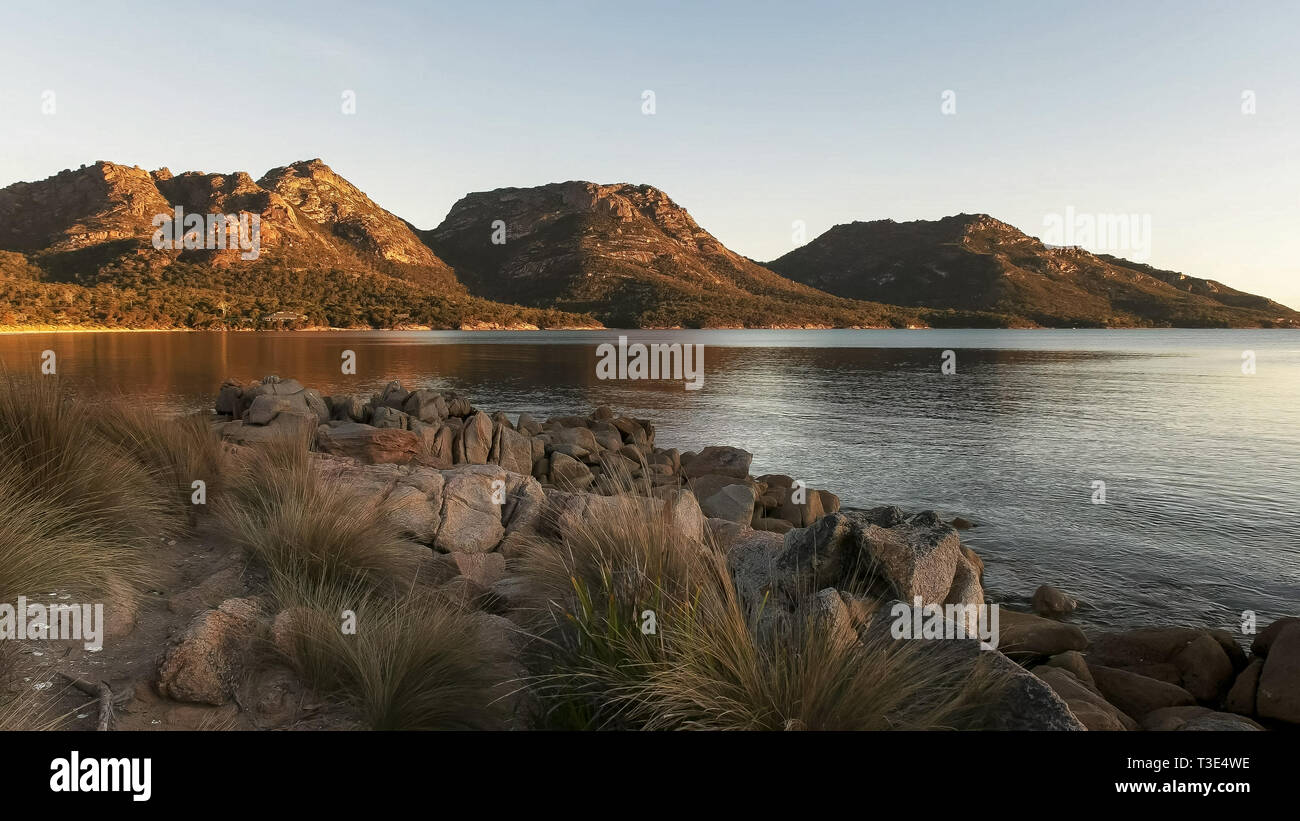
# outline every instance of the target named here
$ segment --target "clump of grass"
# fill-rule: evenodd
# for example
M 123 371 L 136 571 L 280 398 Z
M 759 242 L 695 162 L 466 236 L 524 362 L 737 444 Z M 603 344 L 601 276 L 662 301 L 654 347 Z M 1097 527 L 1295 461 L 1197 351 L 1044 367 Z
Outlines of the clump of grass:
M 421 547 L 403 538 L 385 510 L 354 489 L 321 475 L 315 468 L 305 439 L 288 438 L 250 449 L 236 463 L 217 510 L 235 542 L 265 568 L 272 594 L 287 614 L 287 633 L 279 642 L 306 681 L 319 692 L 341 697 L 374 729 L 482 729 L 502 726 L 508 711 L 508 653 L 486 632 L 484 618 L 455 600 L 415 585 Z M 356 633 L 341 630 L 344 610 L 356 615 Z
M 455 602 L 417 588 L 395 596 L 379 595 L 363 588 L 335 589 L 299 600 L 305 606 L 291 610 L 290 655 L 305 679 L 320 692 L 338 695 L 354 707 L 369 727 L 379 730 L 449 730 L 494 729 L 505 726 L 510 700 L 508 648 L 492 642 L 479 615 Z M 348 609 L 356 615 L 356 634 L 344 634 L 339 616 Z
M 529 546 L 517 566 L 529 585 L 528 615 L 542 650 L 529 660 L 535 672 L 530 681 L 539 705 L 538 723 L 553 728 L 670 729 L 806 729 L 841 730 L 972 727 L 982 722 L 982 708 L 1003 681 L 976 656 L 944 643 L 903 643 L 869 631 L 863 640 L 834 631 L 811 616 L 813 590 L 804 594 L 794 613 L 763 622 L 765 602 L 752 611 L 738 595 L 719 549 L 681 534 L 643 499 L 616 496 L 610 503 L 593 505 L 582 520 L 565 522 L 561 545 L 540 540 Z M 642 632 L 644 610 L 654 611 L 655 632 Z
M 70 591 L 91 596 L 118 590 L 124 584 L 132 590 L 141 590 L 155 578 L 152 553 L 158 544 L 158 536 L 126 532 L 119 520 L 134 515 L 134 508 L 104 501 L 91 516 L 67 500 L 67 495 L 47 495 L 29 485 L 24 470 L 0 459 L 0 601 L 14 602 L 17 597 L 57 591 Z
M 627 701 L 626 717 L 645 729 L 778 730 L 867 730 L 976 728 L 984 721 L 985 706 L 1005 683 L 986 658 L 941 642 L 925 643 L 897 642 L 881 630 L 847 640 L 813 618 L 795 622 L 788 629 L 757 635 L 740 619 L 734 618 L 709 628 L 681 633 L 666 630 L 667 656 L 642 665 L 638 679 L 622 686 L 617 696 Z
M 273 591 L 281 601 L 293 600 L 304 589 L 350 588 L 360 581 L 374 586 L 414 577 L 419 554 L 412 543 L 400 536 L 384 509 L 345 485 L 325 479 L 314 469 L 306 440 L 288 437 L 248 449 L 232 466 L 226 489 L 214 507 L 235 542 L 266 568 Z
M 127 447 L 127 442 L 103 436 L 97 406 L 70 397 L 53 378 L 21 379 L 5 373 L 0 376 L 0 593 L 9 596 L 62 589 L 93 596 L 126 585 L 138 590 L 152 579 L 153 550 L 183 527 L 181 510 L 156 464 Z
M 101 437 L 131 454 L 153 472 L 184 508 L 194 510 L 191 500 L 194 480 L 203 480 L 210 495 L 219 491 L 223 471 L 224 455 L 220 438 L 202 414 L 191 414 L 175 417 L 141 410 L 137 403 L 119 397 L 98 403 L 93 417 L 96 431 Z
M 26 473 L 26 486 L 41 496 L 57 500 L 87 522 L 94 522 L 103 532 L 132 537 L 143 532 L 153 536 L 175 528 L 176 511 L 171 509 L 159 476 L 132 453 L 98 434 L 95 408 L 87 402 L 71 398 L 54 379 L 20 379 L 7 374 L 0 378 L 0 428 L 5 438 L 5 447 L 0 450 L 0 460 Z

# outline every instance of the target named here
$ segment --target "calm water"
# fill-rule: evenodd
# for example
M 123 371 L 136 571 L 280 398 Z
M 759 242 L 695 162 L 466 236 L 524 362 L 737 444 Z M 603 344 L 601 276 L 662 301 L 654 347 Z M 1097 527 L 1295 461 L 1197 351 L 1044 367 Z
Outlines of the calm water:
M 0 360 L 9 371 L 36 370 L 40 350 L 56 350 L 62 379 L 82 393 L 122 392 L 179 410 L 209 407 L 217 386 L 227 375 L 248 379 L 274 373 L 329 391 L 378 389 L 388 380 L 467 392 L 480 408 L 547 416 L 607 404 L 655 422 L 660 445 L 692 450 L 712 443 L 737 445 L 754 452 L 753 473 L 782 472 L 832 490 L 853 507 L 887 503 L 966 516 L 980 525 L 963 536 L 985 558 L 991 599 L 1023 602 L 1040 582 L 1059 585 L 1085 602 L 1077 620 L 1094 625 L 1202 624 L 1235 629 L 1241 610 L 1255 610 L 1262 623 L 1300 611 L 1300 331 L 631 331 L 631 340 L 705 343 L 705 384 L 698 392 L 671 382 L 607 382 L 595 378 L 596 345 L 616 340 L 617 333 L 124 333 L 0 336 Z M 357 351 L 358 376 L 340 374 L 340 351 Z M 941 375 L 940 355 L 947 348 L 957 352 L 957 374 Z M 1093 481 L 1105 481 L 1107 505 L 1092 505 Z M 1242 353 L 1255 351 L 1257 373 L 1242 374 Z

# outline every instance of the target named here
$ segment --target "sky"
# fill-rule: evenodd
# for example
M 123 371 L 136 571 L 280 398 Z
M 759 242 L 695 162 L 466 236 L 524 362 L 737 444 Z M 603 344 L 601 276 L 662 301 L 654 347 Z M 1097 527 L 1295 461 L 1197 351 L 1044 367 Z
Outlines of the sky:
M 421 228 L 436 227 L 456 200 L 469 192 L 566 180 L 647 183 L 662 189 L 728 247 L 758 260 L 771 260 L 836 224 L 869 219 L 933 219 L 956 213 L 988 213 L 1038 237 L 1064 218 L 1081 229 L 1067 241 L 1219 281 L 1300 307 L 1300 3 L 1290 2 L 782 2 L 602 2 L 277 3 L 6 3 L 0 11 L 0 186 L 39 179 L 101 159 L 155 170 L 262 173 L 297 160 L 319 157 L 386 208 Z M 1151 228 L 1121 245 L 1084 233 L 1078 219 L 1128 217 Z M 343 112 L 350 91 L 355 113 Z

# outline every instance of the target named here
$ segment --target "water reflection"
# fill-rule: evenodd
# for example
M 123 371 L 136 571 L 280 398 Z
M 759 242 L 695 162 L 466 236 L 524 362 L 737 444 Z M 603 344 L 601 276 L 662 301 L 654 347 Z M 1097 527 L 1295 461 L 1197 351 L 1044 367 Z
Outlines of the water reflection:
M 239 334 L 173 333 L 44 334 L 0 337 L 0 362 L 11 371 L 35 371 L 42 349 L 56 350 L 64 383 L 85 394 L 121 392 L 173 409 L 209 408 L 216 387 L 227 377 L 292 376 L 327 393 L 378 390 L 388 381 L 465 391 L 482 408 L 544 417 L 608 404 L 657 423 L 660 443 L 685 448 L 734 443 L 755 453 L 754 472 L 788 472 L 857 506 L 891 503 L 958 513 L 981 523 L 965 537 L 986 557 L 991 595 L 1018 600 L 1044 581 L 1065 587 L 1086 602 L 1080 619 L 1098 624 L 1203 623 L 1232 629 L 1242 609 L 1255 609 L 1264 620 L 1300 610 L 1300 540 L 1296 538 L 1300 434 L 1300 331 L 1047 331 L 838 332 L 631 332 L 631 340 L 705 343 L 705 389 L 687 392 L 681 382 L 613 382 L 596 379 L 596 345 L 616 340 L 617 333 L 486 334 L 298 333 Z M 1258 355 L 1257 375 L 1242 375 L 1239 355 L 1248 348 Z M 951 348 L 957 355 L 957 375 L 940 374 L 940 353 Z M 1108 505 L 1090 504 L 1093 480 L 1107 482 Z M 340 373 L 342 351 L 357 352 L 357 376 Z

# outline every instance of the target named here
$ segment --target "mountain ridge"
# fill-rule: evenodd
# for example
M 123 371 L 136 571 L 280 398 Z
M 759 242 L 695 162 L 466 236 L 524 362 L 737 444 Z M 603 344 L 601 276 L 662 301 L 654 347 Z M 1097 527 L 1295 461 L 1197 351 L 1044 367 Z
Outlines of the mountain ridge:
M 836 225 L 808 243 L 764 264 L 788 278 L 846 297 L 877 300 L 904 306 L 959 307 L 1014 316 L 1042 326 L 1142 327 L 1161 326 L 1192 327 L 1300 327 L 1300 312 L 1264 297 L 1239 291 L 1216 281 L 1161 269 L 1106 254 L 1096 254 L 1075 246 L 1055 247 L 987 214 L 959 214 L 939 219 L 898 222 L 891 220 L 858 221 Z
M 264 174 L 149 171 L 106 161 L 0 189 L 0 325 L 81 324 L 110 327 L 256 327 L 271 315 L 291 327 L 850 327 L 1219 326 L 1300 327 L 1300 312 L 1220 283 L 1076 248 L 1054 248 L 986 214 L 960 214 L 935 221 L 842 223 L 776 260 L 761 264 L 728 248 L 662 190 L 645 184 L 573 181 L 469 193 L 456 202 L 438 227 L 421 230 L 384 208 L 318 158 L 272 168 Z M 175 208 L 191 214 L 257 215 L 261 247 L 251 262 L 235 248 L 153 247 L 159 216 L 169 221 Z

